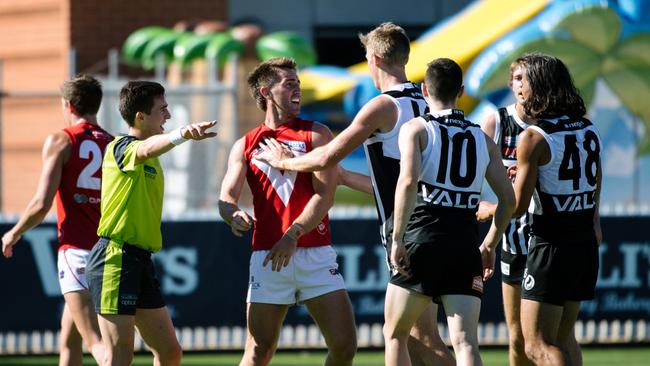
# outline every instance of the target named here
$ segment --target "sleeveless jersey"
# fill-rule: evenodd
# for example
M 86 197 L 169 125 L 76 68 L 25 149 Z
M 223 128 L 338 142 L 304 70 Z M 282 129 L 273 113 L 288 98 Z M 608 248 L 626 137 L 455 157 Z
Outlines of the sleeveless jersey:
M 64 164 L 60 183 L 55 197 L 57 210 L 57 223 L 59 250 L 70 248 L 91 249 L 98 239 L 96 232 L 100 217 L 101 166 L 106 146 L 113 140 L 113 136 L 98 126 L 85 122 L 63 129 L 71 142 L 71 151 L 69 160 Z
M 245 137 L 245 147 L 244 154 L 247 164 L 247 182 L 252 192 L 253 197 L 254 215 L 257 221 L 254 227 L 252 244 L 253 250 L 269 250 L 282 237 L 284 233 L 301 213 L 315 192 L 312 183 L 312 173 L 306 172 L 280 171 L 263 162 L 253 158 L 259 147 L 259 142 L 271 137 L 288 146 L 295 156 L 300 156 L 312 150 L 312 127 L 314 122 L 300 119 L 296 119 L 282 125 L 274 130 L 263 124 L 247 133 Z M 313 247 L 331 245 L 328 216 L 326 215 L 316 228 L 300 237 L 297 243 L 298 247 Z
M 393 227 L 393 217 L 395 190 L 399 174 L 399 166 L 400 154 L 398 144 L 399 130 L 404 123 L 429 111 L 420 89 L 414 84 L 409 82 L 394 86 L 378 97 L 388 96 L 395 104 L 398 111 L 398 117 L 393 129 L 385 133 L 375 132 L 363 143 L 369 167 L 369 171 L 372 182 L 376 205 L 380 222 L 380 234 L 383 244 L 386 245 L 387 239 L 391 238 Z
M 427 133 L 428 143 L 422 153 L 422 163 L 418 183 L 416 205 L 407 225 L 404 240 L 408 242 L 427 243 L 438 241 L 451 241 L 466 245 L 478 245 L 478 223 L 475 217 L 481 198 L 481 189 L 488 165 L 490 161 L 485 135 L 478 125 L 466 120 L 462 110 L 449 109 L 427 114 L 417 120 L 423 123 Z
M 518 137 L 529 125 L 520 118 L 517 114 L 514 103 L 505 108 L 499 108 L 496 113 L 494 142 L 500 147 L 503 163 L 506 168 L 516 164 L 516 150 Z M 520 217 L 510 220 L 502 239 L 502 247 L 503 251 L 514 254 L 527 255 L 528 251 L 528 241 L 530 234 L 530 226 L 532 219 L 532 214 L 527 212 Z
M 556 119 L 542 120 L 530 127 L 543 136 L 549 146 L 551 157 L 548 163 L 538 167 L 538 177 L 533 197 L 535 202 L 534 219 L 532 225 L 532 234 L 543 239 L 566 242 L 588 240 L 595 237 L 594 226 L 594 217 L 596 204 L 594 195 L 598 187 L 597 179 L 602 145 L 598 131 L 590 120 L 583 118 L 570 118 L 565 116 Z

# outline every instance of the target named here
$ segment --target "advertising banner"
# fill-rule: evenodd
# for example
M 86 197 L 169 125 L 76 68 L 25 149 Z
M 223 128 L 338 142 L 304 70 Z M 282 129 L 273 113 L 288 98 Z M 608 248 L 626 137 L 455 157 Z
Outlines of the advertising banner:
M 179 327 L 245 326 L 245 307 L 251 236 L 235 237 L 224 222 L 211 221 L 177 222 L 163 222 L 164 247 L 162 251 L 154 255 L 162 288 L 175 325 Z M 601 263 L 595 300 L 583 303 L 580 319 L 598 321 L 603 320 L 650 319 L 650 237 L 643 228 L 650 227 L 650 217 L 615 217 L 603 219 L 604 240 L 600 250 Z M 43 224 L 25 234 L 14 250 L 14 258 L 0 260 L 0 272 L 2 295 L 0 303 L 0 332 L 15 332 L 39 330 L 57 330 L 63 302 L 58 283 L 56 264 L 56 229 L 54 224 Z M 376 219 L 331 220 L 332 238 L 339 256 L 339 268 L 344 277 L 354 308 L 357 324 L 383 323 L 383 305 L 385 289 L 389 274 L 386 267 L 385 252 L 380 242 Z M 503 321 L 501 298 L 500 276 L 499 272 L 487 283 L 480 318 L 482 323 Z M 296 306 L 287 314 L 286 324 L 313 324 L 304 306 Z M 0 224 L 0 230 L 4 232 L 10 228 L 10 224 Z

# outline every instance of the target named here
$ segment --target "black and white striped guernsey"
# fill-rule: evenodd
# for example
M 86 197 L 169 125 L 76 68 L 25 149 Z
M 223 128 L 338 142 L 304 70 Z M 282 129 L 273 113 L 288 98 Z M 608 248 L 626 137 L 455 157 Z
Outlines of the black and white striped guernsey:
M 598 178 L 601 155 L 601 141 L 597 128 L 586 118 L 571 118 L 564 116 L 556 119 L 542 120 L 529 127 L 542 135 L 548 144 L 551 156 L 548 163 L 538 167 L 538 177 L 533 197 L 535 202 L 534 218 L 531 229 L 533 235 L 548 240 L 566 242 L 594 239 L 594 216 L 596 207 L 595 196 L 598 186 Z
M 475 216 L 481 199 L 481 189 L 490 159 L 485 135 L 479 126 L 466 119 L 462 110 L 448 109 L 425 115 L 417 120 L 423 122 L 427 135 L 427 144 L 422 153 L 422 161 L 417 193 L 416 205 L 407 225 L 404 241 L 422 243 L 430 243 L 439 240 L 447 241 L 451 240 L 460 244 L 478 246 L 478 223 Z
M 515 104 L 511 104 L 505 108 L 499 108 L 495 113 L 495 126 L 494 141 L 500 148 L 503 163 L 506 168 L 516 164 L 516 149 L 519 134 L 525 130 L 529 125 L 520 118 L 515 108 Z M 530 225 L 533 217 L 531 213 L 527 212 L 518 218 L 511 219 L 502 238 L 502 250 L 509 253 L 521 255 L 527 255 L 528 251 L 528 242 L 530 234 Z M 532 211 L 532 204 L 528 211 Z
M 399 130 L 404 123 L 429 111 L 428 107 L 419 87 L 410 82 L 395 85 L 377 97 L 389 97 L 395 104 L 398 111 L 398 117 L 393 129 L 385 133 L 375 132 L 364 142 L 364 146 L 371 176 L 376 204 L 380 221 L 380 233 L 383 244 L 386 245 L 387 239 L 391 238 L 393 227 L 393 217 L 395 190 L 399 174 L 399 166 L 400 154 L 398 144 Z

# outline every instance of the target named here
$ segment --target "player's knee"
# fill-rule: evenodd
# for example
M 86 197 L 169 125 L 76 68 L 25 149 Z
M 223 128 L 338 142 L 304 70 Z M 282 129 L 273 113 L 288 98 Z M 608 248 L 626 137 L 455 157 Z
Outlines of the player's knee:
M 105 352 L 104 356 L 103 365 L 131 365 L 133 358 L 133 352 L 120 352 L 120 349 L 110 349 Z
M 337 360 L 345 361 L 352 360 L 356 354 L 357 348 L 357 344 L 356 337 L 339 337 L 339 339 L 335 340 L 331 345 L 329 350 L 333 357 Z
M 397 326 L 389 324 L 390 323 L 385 323 L 383 327 L 383 333 L 385 340 L 397 339 L 401 341 L 408 342 L 409 337 L 410 333 L 410 328 L 406 329 L 403 329 Z
M 472 352 L 478 349 L 478 342 L 476 338 L 468 337 L 466 332 L 459 332 L 456 334 L 450 335 L 450 341 L 455 350 L 461 350 L 467 352 Z
M 183 354 L 182 348 L 178 342 L 173 342 L 175 343 L 171 344 L 163 349 L 156 351 L 159 359 L 163 365 L 180 365 Z
M 509 338 L 509 348 L 515 353 L 523 356 L 525 353 L 525 343 L 522 335 L 520 334 L 518 335 L 514 334 L 516 335 L 511 334 Z
M 259 340 L 255 340 L 249 347 L 251 352 L 249 353 L 253 360 L 252 360 L 255 365 L 266 364 L 270 361 L 274 353 L 275 349 L 275 343 L 270 341 Z
M 539 342 L 527 341 L 524 346 L 525 353 L 526 357 L 532 361 L 538 360 L 542 358 L 541 356 L 545 353 L 545 348 L 543 344 Z

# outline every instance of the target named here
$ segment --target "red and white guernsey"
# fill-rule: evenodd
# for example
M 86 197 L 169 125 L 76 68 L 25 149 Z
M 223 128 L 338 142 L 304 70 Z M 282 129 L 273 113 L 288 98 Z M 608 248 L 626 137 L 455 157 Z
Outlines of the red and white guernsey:
M 82 122 L 63 130 L 68 136 L 72 144 L 70 158 L 64 165 L 60 184 L 56 194 L 57 222 L 59 250 L 70 248 L 77 248 L 90 250 L 98 240 L 97 231 L 100 215 L 101 167 L 106 146 L 113 140 L 113 136 L 98 126 L 86 122 Z
M 269 250 L 281 237 L 302 211 L 315 192 L 312 183 L 312 173 L 304 172 L 280 171 L 261 161 L 252 158 L 259 146 L 259 142 L 271 137 L 288 146 L 296 156 L 302 155 L 312 150 L 312 127 L 314 122 L 300 119 L 296 119 L 286 123 L 274 130 L 263 124 L 247 133 L 245 137 L 245 146 L 244 155 L 248 165 L 247 174 L 247 181 L 253 195 L 254 215 L 257 221 L 254 227 L 252 244 L 253 250 Z M 300 237 L 297 247 L 314 247 L 331 245 L 328 216 L 326 215 L 316 228 Z

